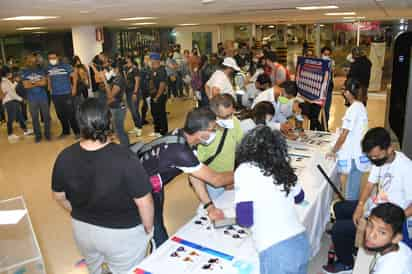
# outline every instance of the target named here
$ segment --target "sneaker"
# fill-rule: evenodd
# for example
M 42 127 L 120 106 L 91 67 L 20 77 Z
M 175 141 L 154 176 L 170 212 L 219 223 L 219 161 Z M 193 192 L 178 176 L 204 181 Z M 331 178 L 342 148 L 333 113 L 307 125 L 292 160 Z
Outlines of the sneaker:
M 135 132 L 137 137 L 141 137 L 142 135 L 142 129 L 136 128 L 136 132 Z
M 20 137 L 14 134 L 12 134 L 8 136 L 8 141 L 11 142 L 16 142 Z
M 156 137 L 157 138 L 162 136 L 160 133 L 154 132 L 150 134 L 149 133 L 149 137 Z
M 31 129 L 26 129 L 28 130 L 24 131 L 24 136 L 28 136 L 33 135 L 34 131 Z
M 324 273 L 329 274 L 351 274 L 353 269 L 351 266 L 348 266 L 341 263 L 340 262 L 336 262 L 336 263 L 323 266 L 322 269 Z
M 136 128 L 134 128 L 129 131 L 128 130 L 128 134 L 137 134 L 138 128 L 134 127 Z

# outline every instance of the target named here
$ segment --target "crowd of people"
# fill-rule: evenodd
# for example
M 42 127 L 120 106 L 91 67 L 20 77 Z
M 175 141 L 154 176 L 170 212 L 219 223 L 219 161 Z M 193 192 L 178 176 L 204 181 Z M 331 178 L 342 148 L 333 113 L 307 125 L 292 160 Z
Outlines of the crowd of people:
M 304 202 L 305 194 L 290 164 L 286 139 L 295 139 L 301 134 L 304 117 L 310 120 L 314 129 L 326 130 L 328 126 L 319 122 L 319 106 L 297 98 L 298 88 L 287 68 L 279 62 L 277 54 L 269 49 L 251 49 L 243 43 L 236 51 L 227 51 L 220 44 L 218 53 L 208 56 L 200 54 L 198 49 L 184 50 L 177 44 L 164 54 L 146 51 L 140 53 L 136 51 L 111 57 L 104 53 L 97 54 L 87 67 L 76 56 L 71 64 L 67 64 L 54 52 L 48 53 L 48 66 L 43 66 L 36 54 L 27 55 L 23 69 L 2 68 L 1 92 L 8 119 L 7 130 L 10 142 L 19 138 L 13 134 L 13 121 L 18 121 L 25 135 L 35 134 L 35 142 L 50 140 L 50 101 L 54 107 L 62 129 L 60 138 L 73 134 L 78 141 L 60 153 L 53 168 L 52 189 L 54 197 L 71 215 L 75 241 L 87 264 L 90 273 L 101 273 L 101 263 L 107 263 L 112 273 L 126 273 L 143 259 L 150 239 L 159 247 L 169 238 L 163 219 L 165 192 L 163 187 L 181 173 L 188 174 L 189 185 L 193 189 L 211 220 L 224 218 L 224 212 L 213 204 L 226 190 L 234 189 L 237 224 L 250 228 L 259 256 L 261 274 L 287 273 L 306 274 L 310 257 L 310 245 L 305 230 L 294 209 L 294 204 Z M 409 274 L 412 268 L 411 236 L 405 221 L 412 216 L 412 188 L 406 176 L 412 162 L 403 153 L 394 149 L 388 132 L 382 128 L 369 129 L 366 102 L 370 70 L 369 62 L 359 49 L 353 49 L 353 60 L 342 93 L 347 108 L 337 142 L 325 157 L 337 160 L 338 172 L 347 175 L 345 194 L 347 201 L 334 204 L 335 220 L 331 233 L 337 259 L 322 268 L 325 273 L 350 273 L 354 266 L 355 234 L 361 220 L 367 220 L 365 248 L 379 254 L 371 268 L 371 273 L 380 274 L 392 273 L 395 266 L 398 273 Z M 180 97 L 195 99 L 197 107 L 187 113 L 183 128 L 169 131 L 167 101 Z M 129 135 L 142 136 L 142 127 L 149 124 L 147 118 L 149 109 L 153 120 L 153 142 L 130 144 Z M 328 120 L 333 88 L 333 77 L 331 77 L 325 108 Z M 124 128 L 127 110 L 131 113 L 133 127 L 129 132 Z M 331 60 L 332 49 L 323 47 L 320 58 Z M 27 128 L 26 104 L 30 111 L 34 131 Z M 371 169 L 368 183 L 361 187 L 361 176 Z M 121 144 L 116 144 L 111 140 L 112 130 Z M 44 126 L 43 134 L 40 127 L 40 115 Z M 376 195 L 372 194 L 375 186 L 379 186 Z

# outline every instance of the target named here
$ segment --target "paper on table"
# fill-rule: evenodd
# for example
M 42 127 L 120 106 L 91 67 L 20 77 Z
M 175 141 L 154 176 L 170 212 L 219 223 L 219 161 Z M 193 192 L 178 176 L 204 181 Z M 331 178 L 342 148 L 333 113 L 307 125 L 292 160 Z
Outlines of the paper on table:
M 7 210 L 5 211 L 0 211 L 0 225 L 11 225 L 19 223 L 22 218 L 26 215 L 27 211 L 28 210 Z

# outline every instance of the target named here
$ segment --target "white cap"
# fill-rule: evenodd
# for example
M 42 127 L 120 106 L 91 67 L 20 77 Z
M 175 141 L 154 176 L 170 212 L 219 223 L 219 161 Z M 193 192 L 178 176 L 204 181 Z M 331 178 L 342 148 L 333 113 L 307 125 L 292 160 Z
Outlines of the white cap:
M 232 68 L 236 71 L 240 71 L 241 70 L 238 66 L 234 58 L 230 57 L 225 57 L 227 58 L 224 58 L 222 65 Z

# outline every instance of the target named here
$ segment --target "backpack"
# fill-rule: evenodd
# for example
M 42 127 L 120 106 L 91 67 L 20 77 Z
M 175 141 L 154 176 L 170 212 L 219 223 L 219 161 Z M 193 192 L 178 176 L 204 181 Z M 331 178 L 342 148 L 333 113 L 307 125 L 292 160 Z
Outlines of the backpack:
M 144 157 L 145 155 L 146 154 L 150 152 L 155 148 L 161 145 L 178 144 L 186 144 L 186 141 L 184 137 L 179 134 L 175 135 L 170 134 L 158 138 L 148 143 L 140 142 L 139 142 L 129 145 L 129 149 L 140 158 Z

